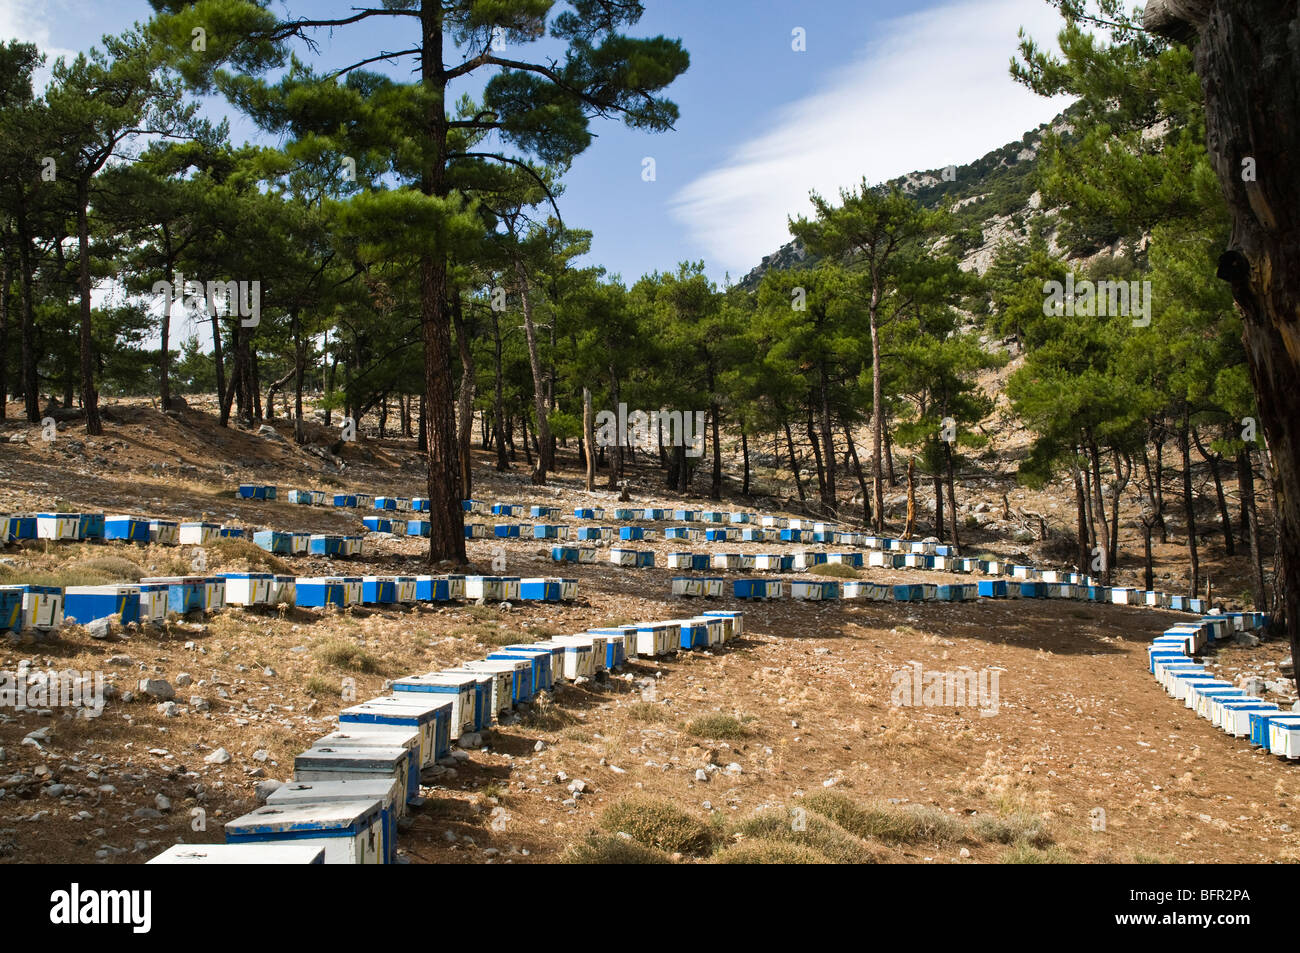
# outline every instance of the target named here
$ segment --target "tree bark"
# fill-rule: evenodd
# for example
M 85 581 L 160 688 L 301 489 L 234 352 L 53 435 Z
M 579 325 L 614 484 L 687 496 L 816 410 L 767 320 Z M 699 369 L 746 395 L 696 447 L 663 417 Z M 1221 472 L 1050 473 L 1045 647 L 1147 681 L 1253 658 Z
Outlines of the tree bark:
M 446 559 L 458 564 L 466 562 L 463 509 L 450 365 L 451 352 L 450 327 L 446 312 L 447 264 L 445 251 L 423 250 L 419 262 L 421 324 L 424 348 L 425 427 L 428 465 L 427 487 L 430 504 L 430 564 Z M 442 3 L 426 0 L 419 7 L 422 32 L 420 67 L 426 95 L 426 153 L 421 178 L 421 191 L 426 195 L 444 198 L 449 194 L 445 179 L 447 156 L 446 79 L 443 56 L 444 28 Z
M 533 316 L 529 283 L 521 258 L 516 254 L 513 261 L 514 268 L 520 291 L 527 347 L 534 385 L 534 403 L 537 416 L 536 432 L 538 439 L 538 457 L 531 476 L 533 484 L 544 485 L 549 471 L 553 469 L 546 389 L 546 376 L 542 366 Z
M 751 486 L 750 456 L 746 430 L 742 423 L 741 436 L 742 457 L 743 463 L 742 492 L 742 497 L 749 497 Z
M 801 502 L 806 502 L 806 498 L 802 482 L 800 475 L 798 462 L 796 458 L 791 429 L 788 419 L 784 423 L 785 433 L 791 468 L 794 477 L 799 498 Z
M 588 492 L 593 492 L 596 470 L 594 419 L 591 393 L 589 388 L 584 387 L 582 392 L 583 400 L 583 431 L 586 468 L 585 487 Z
M 865 477 L 851 432 L 846 425 L 845 430 L 845 436 L 853 466 L 858 480 L 862 497 L 863 513 L 863 526 L 869 525 L 871 518 L 871 505 Z
M 457 405 L 459 457 L 463 494 L 467 498 L 472 497 L 472 461 L 471 448 L 475 383 L 474 368 L 469 336 L 463 316 L 461 295 L 456 289 L 452 294 L 451 311 L 461 365 L 461 377 Z
M 83 180 L 78 182 L 77 203 L 77 219 L 79 258 L 78 269 L 78 284 L 80 299 L 80 321 L 79 336 L 80 358 L 81 398 L 88 435 L 101 435 L 103 430 L 98 409 L 97 393 L 94 380 L 94 354 L 92 334 L 92 320 L 90 246 L 88 215 L 89 195 L 89 184 Z
M 20 290 L 20 300 L 22 329 L 21 339 L 22 381 L 25 413 L 29 423 L 37 423 L 42 419 L 39 402 L 38 358 L 36 352 L 34 307 L 35 291 L 35 264 L 32 257 L 32 239 L 24 190 L 20 187 L 17 205 L 16 226 L 19 244 Z
M 1255 489 L 1254 471 L 1249 448 L 1244 446 L 1237 457 L 1239 486 L 1242 503 L 1243 521 L 1246 537 L 1245 541 L 1250 551 L 1250 574 L 1252 594 L 1256 611 L 1268 611 L 1269 605 L 1265 584 Z
M 1224 491 L 1220 466 L 1221 456 L 1208 450 L 1204 445 L 1197 431 L 1193 430 L 1193 438 L 1199 454 L 1209 464 L 1216 491 L 1216 501 L 1220 516 L 1222 531 L 1224 536 L 1226 556 L 1235 557 L 1235 546 L 1232 527 Z
M 1199 559 L 1191 467 L 1190 445 L 1191 447 L 1189 414 L 1185 412 L 1182 428 L 1179 434 L 1179 444 L 1182 457 L 1184 506 L 1187 525 L 1190 572 L 1190 593 L 1193 598 L 1199 594 Z
M 1208 150 L 1225 195 L 1234 224 L 1230 247 L 1220 259 L 1219 276 L 1229 282 L 1243 317 L 1243 337 L 1261 421 L 1273 459 L 1273 480 L 1278 504 L 1280 601 L 1274 612 L 1291 643 L 1293 656 L 1300 650 L 1300 614 L 1293 602 L 1300 597 L 1300 321 L 1300 197 L 1297 193 L 1296 161 L 1300 153 L 1300 48 L 1295 39 L 1300 32 L 1300 11 L 1293 0 L 1197 0 L 1193 3 L 1156 0 L 1146 6 L 1146 21 L 1154 31 L 1186 37 L 1199 33 L 1194 64 L 1205 92 Z M 1243 176 L 1243 159 L 1254 159 L 1257 175 Z

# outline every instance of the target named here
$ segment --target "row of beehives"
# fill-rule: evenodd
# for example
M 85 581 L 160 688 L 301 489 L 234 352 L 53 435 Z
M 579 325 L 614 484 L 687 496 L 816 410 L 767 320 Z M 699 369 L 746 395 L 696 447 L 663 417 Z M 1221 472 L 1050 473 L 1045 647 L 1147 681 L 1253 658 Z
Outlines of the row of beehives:
M 395 605 L 468 599 L 477 600 L 569 601 L 577 597 L 577 579 L 550 577 L 529 578 L 469 575 L 361 576 L 299 577 L 266 573 L 246 572 L 142 579 L 139 583 L 62 587 L 21 584 L 0 586 L 0 631 L 53 630 L 65 622 L 107 620 L 113 624 L 162 622 L 170 613 L 211 612 L 230 606 L 245 607 L 285 605 L 310 608 Z
M 1171 627 L 1153 641 L 1148 650 L 1149 670 L 1168 694 L 1231 736 L 1248 739 L 1253 746 L 1289 759 L 1300 759 L 1300 713 L 1287 711 L 1250 693 L 1247 689 L 1213 676 L 1195 658 L 1207 645 L 1227 636 L 1235 629 L 1260 627 L 1268 623 L 1264 613 L 1231 613 L 1204 617 L 1198 621 L 1182 623 Z
M 249 538 L 246 529 L 205 521 L 176 521 L 127 515 L 106 515 L 102 513 L 42 513 L 0 515 L 0 542 L 15 542 L 27 539 L 40 539 L 65 542 L 117 541 L 137 544 L 156 543 L 162 545 L 208 545 L 224 538 Z M 359 536 L 259 530 L 252 534 L 253 541 L 263 549 L 284 555 L 303 554 L 326 556 L 360 556 L 364 550 L 363 538 Z
M 604 520 L 608 511 L 615 522 L 664 521 L 747 524 L 779 529 L 787 528 L 831 532 L 838 524 L 826 521 L 755 514 L 747 512 L 656 508 L 616 508 L 610 511 L 597 507 L 578 507 L 572 512 L 575 518 Z M 294 489 L 287 492 L 287 501 L 296 504 L 401 512 L 428 512 L 430 504 L 428 497 L 409 497 Z M 462 501 L 463 512 L 475 514 L 509 516 L 528 514 L 536 520 L 562 515 L 562 507 L 546 504 L 491 503 L 472 499 Z M 275 485 L 244 483 L 238 486 L 238 497 L 247 500 L 276 500 L 280 497 Z
M 738 599 L 774 600 L 788 597 L 799 601 L 854 600 L 912 602 L 928 601 L 955 602 L 986 598 L 1027 598 L 1066 599 L 1128 605 L 1138 605 L 1192 612 L 1207 612 L 1207 600 L 1151 591 L 1098 585 L 1093 582 L 1054 582 L 1019 580 L 983 580 L 976 583 L 950 584 L 919 583 L 909 584 L 888 584 L 859 580 L 836 581 L 832 580 L 758 578 L 732 581 L 732 595 Z M 726 580 L 721 577 L 697 576 L 677 576 L 672 579 L 672 594 L 676 596 L 720 597 L 725 595 Z
M 715 611 L 688 618 L 602 628 L 528 644 L 508 645 L 456 668 L 398 679 L 389 684 L 390 693 L 342 710 L 337 729 L 294 758 L 294 779 L 269 796 L 265 806 L 225 824 L 225 845 L 175 845 L 149 863 L 384 863 L 396 860 L 397 818 L 419 803 L 420 773 L 450 756 L 452 743 L 467 735 L 476 735 L 559 682 L 595 678 L 603 672 L 620 670 L 631 656 L 652 658 L 725 644 L 743 634 L 743 611 Z

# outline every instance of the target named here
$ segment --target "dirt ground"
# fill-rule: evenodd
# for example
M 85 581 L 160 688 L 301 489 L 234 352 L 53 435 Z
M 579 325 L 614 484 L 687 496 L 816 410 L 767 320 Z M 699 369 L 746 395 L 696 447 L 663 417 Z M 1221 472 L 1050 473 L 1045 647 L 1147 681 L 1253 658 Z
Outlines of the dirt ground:
M 1117 606 L 1035 601 L 947 604 L 738 602 L 673 599 L 670 570 L 550 563 L 548 541 L 470 541 L 470 562 L 485 573 L 501 545 L 510 575 L 562 574 L 579 578 L 576 604 L 225 612 L 98 642 L 77 626 L 47 644 L 0 644 L 0 670 L 31 667 L 101 671 L 122 691 L 151 676 L 176 685 L 177 716 L 166 716 L 149 699 L 111 699 L 99 719 L 0 710 L 0 861 L 141 863 L 175 842 L 220 842 L 222 822 L 255 807 L 254 787 L 261 778 L 290 778 L 293 755 L 334 727 L 343 679 L 353 678 L 359 699 L 381 691 L 385 680 L 479 657 L 492 646 L 602 625 L 687 615 L 708 608 L 744 608 L 745 637 L 722 648 L 636 663 L 607 682 L 565 687 L 518 724 L 493 728 L 467 761 L 426 789 L 430 801 L 399 839 L 404 859 L 417 862 L 550 862 L 595 826 L 604 808 L 634 792 L 661 795 L 706 821 L 742 817 L 829 788 L 866 801 L 930 805 L 957 816 L 982 818 L 1023 810 L 1046 818 L 1061 858 L 1087 862 L 1275 862 L 1300 858 L 1296 817 L 1297 767 L 1228 737 L 1165 695 L 1146 670 L 1145 644 L 1183 614 Z M 139 404 L 114 406 L 105 437 L 89 438 L 73 424 L 48 444 L 33 427 L 26 443 L 0 443 L 0 512 L 71 508 L 210 519 L 286 529 L 360 533 L 356 511 L 237 500 L 233 487 L 247 479 L 294 487 L 421 495 L 424 476 L 411 440 L 392 439 L 346 448 L 344 471 L 283 439 L 218 428 L 200 411 L 172 418 Z M 150 574 L 185 570 L 190 548 L 32 544 L 0 550 L 0 581 L 100 571 L 103 556 L 123 557 Z M 899 707 L 890 701 L 895 675 L 916 662 L 927 672 L 998 671 L 996 715 L 965 707 Z M 615 507 L 612 493 L 585 494 L 571 459 L 550 488 L 532 487 L 522 458 L 507 475 L 479 456 L 474 494 L 479 499 Z M 426 571 L 420 541 L 371 537 L 372 553 L 346 565 L 355 574 Z M 1006 846 L 909 843 L 892 847 L 885 858 L 900 862 L 990 862 L 1004 859 Z M 1209 658 L 1228 678 L 1250 672 L 1272 677 L 1287 648 L 1268 642 L 1253 648 L 1224 645 Z M 211 571 L 271 564 L 249 546 L 225 544 L 206 554 Z M 971 530 L 963 550 L 1034 559 L 1034 548 Z M 961 489 L 974 498 L 1042 506 L 992 475 Z M 948 574 L 865 570 L 862 578 L 890 581 L 970 581 Z M 732 715 L 744 730 L 725 739 L 702 734 L 697 718 Z M 656 551 L 720 549 L 719 544 L 661 539 L 628 545 Z M 340 570 L 329 559 L 283 558 L 298 576 Z M 1179 548 L 1158 552 L 1160 574 L 1176 579 Z M 726 551 L 795 551 L 791 544 L 726 544 Z M 674 498 L 634 490 L 634 506 L 674 505 Z M 776 504 L 724 501 L 715 508 L 773 511 Z M 29 731 L 52 728 L 41 748 L 22 742 Z M 224 766 L 203 761 L 220 746 L 233 756 Z

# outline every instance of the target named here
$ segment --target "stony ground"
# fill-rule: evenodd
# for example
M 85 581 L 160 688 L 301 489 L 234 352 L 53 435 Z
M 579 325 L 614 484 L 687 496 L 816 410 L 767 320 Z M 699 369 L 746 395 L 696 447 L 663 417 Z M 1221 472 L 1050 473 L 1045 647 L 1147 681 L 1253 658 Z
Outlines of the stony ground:
M 655 663 L 643 660 L 609 681 L 562 689 L 519 721 L 487 732 L 484 745 L 426 791 L 431 801 L 400 839 L 404 857 L 414 862 L 528 862 L 557 860 L 631 797 L 659 796 L 709 827 L 716 846 L 734 843 L 747 818 L 789 810 L 829 789 L 868 805 L 927 805 L 957 820 L 1033 816 L 1050 832 L 1050 860 L 1287 862 L 1300 856 L 1295 821 L 1298 768 L 1227 737 L 1164 695 L 1145 669 L 1145 644 L 1179 614 L 1124 607 L 1047 602 L 932 604 L 746 604 L 745 637 L 726 647 Z M 222 821 L 253 808 L 258 781 L 291 776 L 293 755 L 333 727 L 345 678 L 364 699 L 391 678 L 478 657 L 493 646 L 606 624 L 686 615 L 705 605 L 671 598 L 669 569 L 636 570 L 600 564 L 564 567 L 581 582 L 575 605 L 452 606 L 391 609 L 232 611 L 98 642 L 76 626 L 51 643 L 0 646 L 0 671 L 19 666 L 104 672 L 119 692 L 97 720 L 13 710 L 0 713 L 0 858 L 8 862 L 142 862 L 174 842 L 220 841 Z M 216 429 L 201 412 L 174 418 L 134 405 L 114 409 L 106 437 L 88 438 L 73 427 L 49 444 L 32 428 L 27 443 L 5 443 L 0 462 L 0 511 L 82 507 L 320 531 L 360 531 L 355 512 L 234 499 L 236 483 L 256 479 L 294 487 L 420 494 L 422 475 L 409 440 L 349 446 L 344 470 L 281 439 Z M 0 578 L 97 582 L 126 574 L 188 571 L 189 549 L 36 544 L 0 552 Z M 896 674 L 916 663 L 929 672 L 997 670 L 997 713 L 966 707 L 899 707 L 890 700 Z M 479 499 L 614 507 L 612 494 L 585 494 L 571 469 L 551 489 L 530 486 L 524 466 L 500 476 L 483 456 L 476 471 Z M 876 845 L 874 859 L 904 862 L 987 862 L 1030 857 L 995 839 L 957 840 L 924 834 Z M 501 554 L 511 575 L 555 573 L 541 541 L 470 542 L 470 561 L 482 572 Z M 248 545 L 225 543 L 204 554 L 210 570 L 272 565 L 304 575 L 338 569 L 327 560 L 271 559 Z M 1258 647 L 1225 646 L 1209 660 L 1230 677 L 1256 673 L 1274 679 L 1285 649 L 1267 642 Z M 375 537 L 374 552 L 355 566 L 368 573 L 421 570 L 419 542 Z M 172 710 L 149 698 L 123 699 L 142 677 L 166 680 L 175 690 Z M 1036 556 L 1023 545 L 973 530 L 966 551 Z M 869 579 L 959 581 L 962 577 L 866 570 Z M 713 545 L 660 540 L 637 545 L 657 552 Z M 964 490 L 1001 506 L 991 481 Z M 677 502 L 634 490 L 637 507 Z M 772 551 L 774 545 L 728 544 L 728 551 Z M 1175 551 L 1162 555 L 1161 572 L 1177 573 Z M 23 739 L 45 728 L 39 747 Z

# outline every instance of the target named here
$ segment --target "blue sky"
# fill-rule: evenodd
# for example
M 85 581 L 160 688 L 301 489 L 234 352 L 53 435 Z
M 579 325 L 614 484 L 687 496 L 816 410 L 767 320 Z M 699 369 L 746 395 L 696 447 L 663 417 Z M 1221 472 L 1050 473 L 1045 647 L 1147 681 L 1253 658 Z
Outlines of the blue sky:
M 913 170 L 968 162 L 1051 118 L 1066 105 L 1034 96 L 1011 81 L 1007 72 L 1021 25 L 1041 41 L 1051 41 L 1059 27 L 1059 15 L 1043 0 L 920 0 L 911 3 L 852 0 L 650 0 L 636 34 L 679 36 L 691 57 L 691 69 L 668 90 L 682 112 L 675 131 L 654 135 L 629 130 L 614 120 L 594 125 L 597 138 L 568 174 L 560 207 L 567 224 L 595 231 L 591 260 L 631 282 L 647 271 L 672 269 L 681 260 L 702 260 L 714 280 L 737 279 L 787 240 L 786 216 L 805 212 L 810 188 L 830 195 L 865 178 L 875 183 Z M 0 38 L 21 37 L 56 53 L 84 49 L 151 13 L 145 0 L 0 0 Z M 322 37 L 322 65 L 340 65 L 363 44 L 366 51 L 397 48 L 376 29 Z M 292 0 L 275 5 L 299 15 L 340 15 L 359 3 L 353 0 Z M 245 122 L 235 121 L 231 133 L 238 139 L 256 134 Z M 641 177 L 645 157 L 655 159 L 655 181 Z M 792 49 L 795 29 L 802 29 L 806 50 Z

